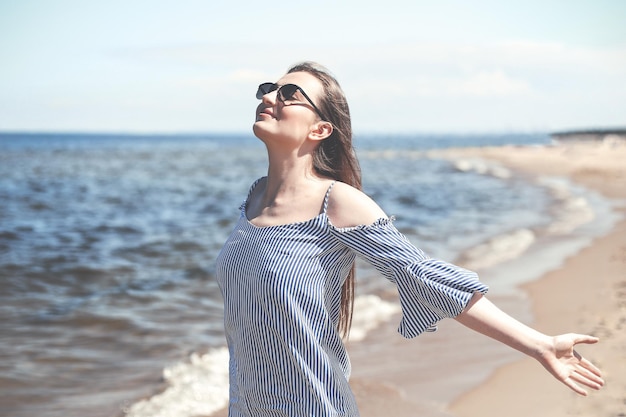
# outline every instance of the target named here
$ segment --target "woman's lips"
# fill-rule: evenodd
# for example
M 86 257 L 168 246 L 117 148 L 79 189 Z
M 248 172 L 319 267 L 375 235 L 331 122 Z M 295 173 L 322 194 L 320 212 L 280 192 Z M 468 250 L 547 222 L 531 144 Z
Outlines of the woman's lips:
M 274 116 L 273 112 L 269 109 L 264 109 L 266 110 L 262 110 L 257 114 L 257 118 L 274 118 Z

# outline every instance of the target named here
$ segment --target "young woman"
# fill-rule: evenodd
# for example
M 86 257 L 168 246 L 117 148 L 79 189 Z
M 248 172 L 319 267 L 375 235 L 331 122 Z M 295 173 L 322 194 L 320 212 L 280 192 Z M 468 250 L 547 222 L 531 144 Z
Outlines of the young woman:
M 343 340 L 350 327 L 354 290 L 354 259 L 361 256 L 397 286 L 402 312 L 399 332 L 409 339 L 432 329 L 439 320 L 448 317 L 537 359 L 556 378 L 581 395 L 587 395 L 582 386 L 598 390 L 603 384 L 599 370 L 574 350 L 576 343 L 597 343 L 595 337 L 572 334 L 550 337 L 528 327 L 501 311 L 483 296 L 488 290 L 471 271 L 428 257 L 401 235 L 380 207 L 361 191 L 360 169 L 352 147 L 350 115 L 346 99 L 337 81 L 322 67 L 313 63 L 303 63 L 293 67 L 275 83 L 264 83 L 259 86 L 254 134 L 266 145 L 269 159 L 268 174 L 253 184 L 241 208 L 240 218 L 217 259 L 217 274 L 225 305 L 225 327 L 230 356 L 230 393 L 229 416 L 359 416 L 356 403 L 348 383 L 350 366 Z

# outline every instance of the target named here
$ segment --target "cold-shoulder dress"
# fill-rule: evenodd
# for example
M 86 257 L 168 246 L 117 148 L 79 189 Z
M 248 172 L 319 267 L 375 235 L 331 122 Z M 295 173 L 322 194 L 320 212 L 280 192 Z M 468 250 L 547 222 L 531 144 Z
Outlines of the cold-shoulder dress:
M 247 200 L 260 179 L 256 180 L 241 208 L 239 219 L 217 258 L 217 278 L 224 300 L 224 324 L 229 353 L 229 417 L 292 416 L 359 416 L 357 406 L 349 384 L 350 364 L 346 349 L 337 328 L 340 312 L 341 288 L 357 255 L 364 259 L 397 286 L 403 316 L 397 331 L 405 337 L 411 338 L 433 328 L 440 319 L 458 316 L 475 292 L 487 293 L 487 289 L 474 272 L 431 258 L 413 245 L 395 227 L 390 218 L 380 219 L 373 224 L 346 228 L 333 227 L 326 213 L 331 185 L 326 194 L 321 212 L 318 216 L 306 221 L 274 226 L 257 227 L 248 220 L 246 213 Z

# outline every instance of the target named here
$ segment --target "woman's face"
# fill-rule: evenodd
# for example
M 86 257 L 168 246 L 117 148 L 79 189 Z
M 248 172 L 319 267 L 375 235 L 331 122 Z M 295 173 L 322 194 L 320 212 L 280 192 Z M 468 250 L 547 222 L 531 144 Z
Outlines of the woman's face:
M 280 142 L 295 145 L 305 141 L 309 134 L 321 120 L 315 109 L 305 97 L 300 90 L 296 90 L 292 97 L 285 97 L 284 101 L 279 99 L 276 89 L 261 98 L 261 103 L 257 106 L 255 122 L 253 128 L 255 135 L 264 141 Z M 323 86 L 316 77 L 306 72 L 293 72 L 285 75 L 275 83 L 279 87 L 288 84 L 294 84 L 300 87 L 318 108 L 323 91 Z

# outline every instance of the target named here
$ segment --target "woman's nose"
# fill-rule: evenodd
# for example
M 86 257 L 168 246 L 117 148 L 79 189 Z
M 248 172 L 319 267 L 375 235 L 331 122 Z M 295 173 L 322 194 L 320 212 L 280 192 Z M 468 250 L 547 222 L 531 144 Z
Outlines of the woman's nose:
M 272 91 L 262 96 L 261 101 L 265 104 L 272 105 L 276 104 L 277 98 L 277 92 L 276 91 Z

